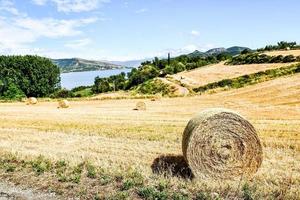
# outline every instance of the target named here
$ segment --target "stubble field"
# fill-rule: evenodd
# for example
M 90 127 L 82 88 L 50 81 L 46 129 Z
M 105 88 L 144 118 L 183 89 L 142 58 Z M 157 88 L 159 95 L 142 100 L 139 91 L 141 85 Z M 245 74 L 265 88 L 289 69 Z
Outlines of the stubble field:
M 198 190 L 209 197 L 216 195 L 222 198 L 245 198 L 245 192 L 240 183 L 208 182 L 204 180 L 196 180 L 184 179 L 171 176 L 165 177 L 159 175 L 154 176 L 152 167 L 154 160 L 166 155 L 181 156 L 181 141 L 182 133 L 188 121 L 201 110 L 214 107 L 221 107 L 236 110 L 248 119 L 257 130 L 263 145 L 264 158 L 262 166 L 252 180 L 240 180 L 248 183 L 250 195 L 260 198 L 296 199 L 300 197 L 300 90 L 300 75 L 294 75 L 235 90 L 225 91 L 215 94 L 190 97 L 174 98 L 164 98 L 156 101 L 144 100 L 147 106 L 147 111 L 134 111 L 135 103 L 141 100 L 127 99 L 122 100 L 82 101 L 71 102 L 70 109 L 57 109 L 57 102 L 42 102 L 32 106 L 28 106 L 23 103 L 0 103 L 0 151 L 3 156 L 14 154 L 18 159 L 25 160 L 35 159 L 40 156 L 53 162 L 63 160 L 74 166 L 84 161 L 92 163 L 96 166 L 116 173 L 133 169 L 137 170 L 145 180 L 143 184 L 147 187 L 162 179 L 172 185 L 171 190 L 177 191 L 188 199 L 193 198 Z M 86 186 L 85 192 L 81 194 L 75 183 L 73 193 L 62 187 L 54 187 L 52 183 L 62 184 L 50 175 L 26 175 L 26 181 L 22 180 L 26 173 L 21 170 L 15 172 L 7 173 L 1 168 L 1 178 L 20 184 L 34 186 L 43 190 L 48 190 L 50 186 L 54 192 L 59 191 L 63 196 L 88 198 L 90 194 L 108 195 L 117 195 L 118 191 L 111 185 L 104 190 L 97 187 L 93 187 L 87 183 L 77 183 L 82 187 Z M 144 198 L 133 186 L 124 197 L 130 198 Z M 182 192 L 182 186 L 186 192 Z

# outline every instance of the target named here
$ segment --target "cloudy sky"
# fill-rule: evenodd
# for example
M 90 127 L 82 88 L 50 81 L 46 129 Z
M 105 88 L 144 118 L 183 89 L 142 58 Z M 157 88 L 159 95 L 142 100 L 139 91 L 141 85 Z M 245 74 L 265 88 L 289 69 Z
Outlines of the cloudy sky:
M 283 40 L 300 42 L 300 28 L 299 24 L 300 14 L 300 0 L 194 0 L 0 0 L 0 54 L 36 54 L 53 58 L 77 57 L 101 60 L 126 60 L 165 55 L 168 51 L 177 54 L 198 50 L 205 50 L 215 47 L 229 47 L 234 45 L 247 46 L 253 48 L 257 48 Z

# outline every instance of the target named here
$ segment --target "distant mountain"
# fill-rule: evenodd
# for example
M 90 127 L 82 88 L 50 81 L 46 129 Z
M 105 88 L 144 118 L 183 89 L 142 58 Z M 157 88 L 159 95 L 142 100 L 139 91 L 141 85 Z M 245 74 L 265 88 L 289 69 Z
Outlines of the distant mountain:
M 193 57 L 206 56 L 206 53 L 205 52 L 201 52 L 201 51 L 196 50 L 192 53 L 191 53 L 187 55 Z
M 68 59 L 52 59 L 52 62 L 58 66 L 60 67 L 62 73 L 72 72 L 89 71 L 104 70 L 113 69 L 117 69 L 126 68 L 122 65 L 119 65 L 107 62 L 100 61 L 88 60 L 77 58 L 72 58 Z
M 211 49 L 206 52 L 205 53 L 205 54 L 210 55 L 214 55 L 226 52 L 227 50 L 224 48 L 213 48 L 215 49 Z
M 234 56 L 239 54 L 246 49 L 248 50 L 252 50 L 251 49 L 247 47 L 246 47 L 235 46 L 231 47 L 227 49 L 226 49 L 228 53 Z
M 52 62 L 60 67 L 62 73 L 72 72 L 89 71 L 102 70 L 115 69 L 130 68 L 134 68 L 139 67 L 141 63 L 148 60 L 153 60 L 151 59 L 132 60 L 128 61 L 102 61 L 88 60 L 77 58 L 70 58 L 68 59 L 52 59 Z M 197 57 L 202 56 L 204 57 L 212 55 L 216 55 L 222 53 L 227 53 L 233 56 L 240 54 L 243 50 L 247 49 L 252 50 L 246 47 L 234 46 L 233 47 L 227 48 L 217 48 L 211 49 L 205 52 L 202 52 L 197 50 L 189 54 L 187 54 L 187 56 L 192 57 Z
M 139 67 L 142 62 L 149 60 L 152 60 L 150 59 L 143 59 L 141 60 L 137 60 L 121 61 L 109 61 L 107 62 L 112 63 L 118 65 L 129 67 L 131 68 L 135 68 Z
M 246 49 L 251 50 L 250 48 L 237 46 L 232 46 L 234 47 L 226 48 L 217 48 L 211 49 L 205 52 L 201 52 L 197 50 L 189 54 L 188 55 L 188 56 L 193 57 L 203 56 L 204 57 L 212 55 L 216 55 L 222 53 L 227 53 L 233 56 L 240 54 L 242 51 Z

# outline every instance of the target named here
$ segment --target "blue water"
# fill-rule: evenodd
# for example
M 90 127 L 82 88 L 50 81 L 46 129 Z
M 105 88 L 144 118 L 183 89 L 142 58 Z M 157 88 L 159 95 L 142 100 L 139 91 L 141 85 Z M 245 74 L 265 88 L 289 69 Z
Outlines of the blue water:
M 131 69 L 114 69 L 112 70 L 90 71 L 86 72 L 77 72 L 65 73 L 61 74 L 61 84 L 62 88 L 71 89 L 75 87 L 82 86 L 90 86 L 94 84 L 95 77 L 99 76 L 100 77 L 108 77 L 112 75 L 116 75 L 122 73 L 120 72 L 124 72 L 126 73 L 131 71 Z

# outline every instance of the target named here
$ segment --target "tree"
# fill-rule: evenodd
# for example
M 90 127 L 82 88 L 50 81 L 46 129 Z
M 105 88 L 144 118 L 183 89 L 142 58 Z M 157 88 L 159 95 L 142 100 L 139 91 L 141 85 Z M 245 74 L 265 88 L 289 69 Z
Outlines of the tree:
M 32 56 L 28 55 L 26 56 L 0 56 L 0 76 L 1 82 L 0 99 L 9 88 L 11 83 L 14 83 L 15 87 L 22 91 L 26 96 L 43 97 L 48 96 L 55 91 L 60 88 L 60 71 L 58 67 L 52 63 L 49 59 L 37 56 Z
M 94 86 L 92 87 L 92 91 L 95 93 L 103 93 L 107 92 L 112 91 L 112 87 L 110 87 L 109 80 L 108 82 L 107 78 L 102 78 L 96 77 Z

